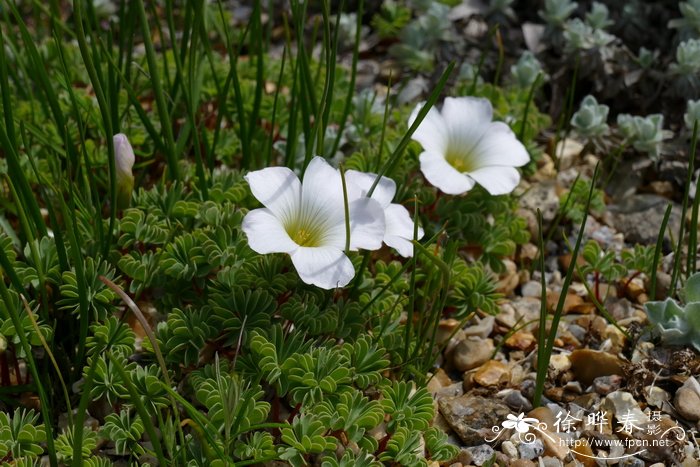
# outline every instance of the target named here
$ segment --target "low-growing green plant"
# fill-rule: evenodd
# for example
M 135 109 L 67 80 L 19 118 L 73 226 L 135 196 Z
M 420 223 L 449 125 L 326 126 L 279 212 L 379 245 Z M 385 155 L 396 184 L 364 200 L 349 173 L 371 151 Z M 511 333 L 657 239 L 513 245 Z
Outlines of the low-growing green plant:
M 684 304 L 681 306 L 678 301 L 670 297 L 663 301 L 652 301 L 645 303 L 644 307 L 650 322 L 655 328 L 651 331 L 658 335 L 665 342 L 672 345 L 690 345 L 700 351 L 700 313 L 700 274 L 694 274 L 688 278 L 681 292 Z

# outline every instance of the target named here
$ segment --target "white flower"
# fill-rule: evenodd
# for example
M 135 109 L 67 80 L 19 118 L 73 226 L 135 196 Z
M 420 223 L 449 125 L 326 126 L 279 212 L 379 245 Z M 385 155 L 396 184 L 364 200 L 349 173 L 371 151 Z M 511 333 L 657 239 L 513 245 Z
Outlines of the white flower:
M 124 209 L 129 206 L 134 184 L 134 179 L 132 171 L 135 160 L 134 151 L 125 134 L 120 133 L 113 136 L 114 152 L 116 174 L 117 192 L 117 204 L 119 208 Z
M 530 159 L 526 149 L 518 140 L 506 123 L 492 121 L 493 110 L 491 104 L 487 99 L 471 97 L 448 98 L 445 101 L 441 113 L 432 107 L 413 135 L 413 139 L 422 144 L 424 151 L 420 156 L 420 165 L 422 173 L 429 182 L 445 193 L 454 195 L 465 193 L 478 183 L 493 195 L 510 193 L 519 183 L 520 175 L 516 168 L 525 165 Z M 419 104 L 413 112 L 409 120 L 409 126 L 413 123 L 423 104 Z
M 384 211 L 386 229 L 384 233 L 383 242 L 396 250 L 404 257 L 409 257 L 413 255 L 413 248 L 412 241 L 414 233 L 414 223 L 407 209 L 400 204 L 392 203 L 396 190 L 396 184 L 392 179 L 382 176 L 371 197 L 379 203 Z M 348 195 L 350 199 L 365 197 L 377 178 L 376 174 L 361 172 L 349 169 L 345 174 L 348 185 Z M 418 227 L 417 239 L 421 239 L 424 234 L 423 229 Z
M 135 157 L 133 149 L 126 135 L 122 133 L 120 133 L 113 136 L 113 141 L 115 153 L 115 159 L 117 178 L 124 178 L 133 177 L 132 171 L 135 161 Z
M 272 167 L 248 173 L 245 178 L 248 182 L 254 196 L 266 207 L 250 211 L 243 220 L 242 227 L 248 238 L 250 248 L 259 253 L 288 253 L 300 277 L 304 282 L 328 289 L 346 286 L 355 274 L 352 263 L 345 254 L 346 230 L 343 188 L 340 173 L 320 157 L 316 157 L 308 164 L 302 184 L 291 169 L 283 167 Z M 372 250 L 380 248 L 385 229 L 383 210 L 376 200 L 368 198 L 349 199 L 350 250 L 361 248 Z

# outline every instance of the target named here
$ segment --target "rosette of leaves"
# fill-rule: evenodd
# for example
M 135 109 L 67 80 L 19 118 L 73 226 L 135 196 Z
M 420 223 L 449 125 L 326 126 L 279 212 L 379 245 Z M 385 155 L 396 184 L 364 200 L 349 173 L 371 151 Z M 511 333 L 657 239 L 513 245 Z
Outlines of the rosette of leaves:
M 461 319 L 478 310 L 495 315 L 499 310 L 497 302 L 502 296 L 496 290 L 496 284 L 493 277 L 480 262 L 469 264 L 461 258 L 456 258 L 451 267 L 450 283 L 451 287 L 446 304 L 447 308 L 454 312 L 450 315 L 456 319 Z
M 86 341 L 89 356 L 99 355 L 109 350 L 113 353 L 128 357 L 133 354 L 135 347 L 135 335 L 132 329 L 126 323 L 122 322 L 115 317 L 113 315 L 103 322 L 90 325 L 91 332 Z
M 565 22 L 563 36 L 565 41 L 566 49 L 571 52 L 580 50 L 603 49 L 609 45 L 615 40 L 614 36 L 601 29 L 596 29 L 578 18 Z
M 669 68 L 672 73 L 676 76 L 673 91 L 676 95 L 688 98 L 697 98 L 700 94 L 700 39 L 688 39 L 677 46 L 676 53 L 676 62 L 671 64 Z
M 63 431 L 56 439 L 55 444 L 58 460 L 70 465 L 73 460 L 74 454 L 74 431 L 72 427 L 70 427 Z M 83 430 L 82 444 L 80 452 L 81 458 L 84 461 L 91 457 L 92 453 L 97 447 L 98 436 L 96 432 L 90 429 Z
M 587 95 L 582 101 L 578 111 L 571 117 L 571 125 L 579 136 L 589 142 L 594 142 L 598 141 L 609 133 L 609 128 L 607 124 L 607 120 L 609 109 L 608 105 L 599 104 L 593 95 Z
M 644 306 L 649 320 L 654 327 L 654 332 L 658 333 L 665 343 L 673 345 L 690 345 L 700 352 L 700 273 L 697 273 L 688 278 L 681 293 L 685 303 L 682 307 L 678 302 L 670 297 L 663 301 L 646 302 Z
M 156 329 L 156 336 L 167 363 L 188 367 L 196 364 L 199 360 L 199 355 L 208 340 L 215 337 L 216 328 L 210 323 L 208 311 L 204 308 L 195 309 L 191 306 L 183 309 L 175 308 L 169 313 L 166 321 L 159 323 Z M 144 340 L 143 345 L 144 349 L 153 351 L 149 340 Z
M 664 140 L 668 139 L 672 133 L 663 129 L 664 116 L 661 114 L 653 114 L 645 117 L 637 116 L 632 116 L 628 114 L 619 114 L 617 118 L 618 128 L 625 141 L 633 146 L 635 150 L 648 154 L 654 161 L 658 160 L 663 151 L 662 145 Z
M 376 440 L 370 437 L 365 437 L 366 433 L 380 424 L 384 417 L 384 412 L 379 402 L 370 400 L 357 390 L 352 389 L 338 395 L 338 398 L 329 398 L 311 409 L 313 413 L 319 417 L 329 429 L 338 434 L 342 433 L 341 438 L 349 443 L 356 443 L 361 447 L 373 451 L 377 449 Z
M 310 294 L 300 294 L 299 296 L 295 296 L 281 306 L 279 310 L 280 315 L 295 324 L 301 332 L 305 332 L 312 336 L 317 336 L 332 333 L 338 326 L 338 311 L 333 306 L 326 308 L 317 303 L 322 300 Z
M 23 457 L 34 458 L 42 454 L 45 449 L 41 446 L 46 440 L 46 435 L 43 423 L 37 423 L 40 415 L 32 410 L 17 408 L 11 416 L 6 412 L 0 412 L 0 456 L 3 458 L 10 456 L 15 459 Z
M 219 332 L 220 337 L 216 340 L 222 340 L 223 346 L 235 346 L 239 342 L 246 343 L 249 329 L 257 329 L 269 327 L 272 321 L 272 315 L 276 308 L 272 295 L 264 290 L 252 290 L 220 282 L 214 282 L 209 296 L 208 307 L 211 311 L 210 321 Z
M 145 430 L 144 424 L 138 415 L 132 416 L 130 410 L 125 409 L 118 413 L 113 413 L 107 416 L 104 423 L 101 428 L 100 435 L 104 438 L 113 441 L 115 445 L 115 452 L 120 455 L 138 456 L 142 455 L 146 452 L 140 441 Z
M 241 381 L 238 376 L 232 373 L 228 362 L 216 359 L 214 363 L 197 370 L 190 375 L 190 381 L 195 392 L 195 397 L 207 410 L 207 425 L 203 428 L 217 434 L 223 445 L 225 454 L 237 452 L 245 456 L 269 453 L 270 449 L 269 443 L 272 439 L 262 435 L 253 436 L 248 442 L 239 438 L 256 425 L 263 423 L 267 419 L 270 408 L 270 404 L 261 400 L 264 394 L 260 387 L 256 385 L 251 386 Z
M 570 0 L 545 0 L 543 9 L 538 12 L 539 16 L 546 22 L 549 28 L 555 28 L 563 26 L 564 23 L 575 10 L 578 6 L 578 4 Z
M 698 100 L 688 100 L 687 103 L 686 111 L 684 115 L 684 122 L 687 129 L 692 132 L 695 124 L 695 122 L 700 122 L 700 99 Z
M 613 23 L 609 16 L 609 10 L 605 4 L 594 1 L 589 12 L 586 13 L 585 18 L 586 23 L 595 30 L 602 30 L 612 25 Z
M 700 0 L 690 0 L 683 2 L 679 2 L 678 7 L 682 15 L 681 18 L 672 19 L 667 25 L 671 28 L 678 28 L 680 37 L 683 39 L 700 36 Z
M 51 284 L 58 286 L 61 282 L 61 270 L 55 241 L 49 237 L 44 237 L 33 240 L 33 245 L 27 243 L 24 248 L 24 262 L 20 261 L 15 263 L 14 268 L 22 283 L 31 284 L 35 289 L 39 287 L 40 275 L 39 271 L 43 274 L 44 280 Z
M 539 75 L 544 73 L 541 63 L 539 61 L 531 51 L 524 51 L 520 57 L 517 63 L 511 66 L 511 74 L 517 86 L 523 89 L 530 89 Z
M 63 283 L 60 287 L 61 298 L 57 302 L 60 308 L 74 314 L 79 313 L 81 295 L 87 297 L 88 309 L 93 320 L 98 321 L 104 320 L 113 313 L 116 308 L 113 303 L 117 297 L 116 293 L 98 278 L 103 276 L 114 282 L 115 278 L 115 270 L 105 260 L 95 260 L 91 257 L 87 257 L 83 266 L 83 283 L 79 284 L 75 271 L 65 271 L 62 276 Z
M 104 353 L 91 357 L 99 359 L 95 365 L 94 373 L 90 390 L 90 396 L 93 401 L 104 398 L 110 405 L 114 405 L 120 400 L 125 400 L 129 398 L 129 394 L 125 382 L 113 361 L 116 358 L 121 359 L 120 363 L 127 372 L 133 372 L 137 364 L 133 362 L 127 363 L 126 357 L 115 355 L 110 358 Z M 83 376 L 87 378 L 90 367 L 86 366 L 83 371 Z
M 20 318 L 22 331 L 27 337 L 30 345 L 34 347 L 38 347 L 42 346 L 42 337 L 48 343 L 52 342 L 54 331 L 52 327 L 46 324 L 36 315 L 32 318 L 26 314 L 23 303 L 17 293 L 13 290 L 9 290 L 10 304 L 0 300 L 0 334 L 14 344 L 16 353 L 18 357 L 22 358 L 26 356 L 25 349 L 20 345 L 21 341 L 18 333 L 13 321 L 10 317 L 7 307 L 12 307 L 20 313 Z M 35 327 L 34 321 L 36 321 L 37 327 Z M 33 302 L 29 304 L 32 308 Z
M 294 418 L 290 426 L 281 429 L 281 439 L 284 444 L 278 446 L 278 451 L 280 459 L 287 461 L 293 466 L 305 466 L 308 464 L 304 457 L 311 454 L 320 454 L 329 451 L 333 451 L 336 447 L 337 439 L 331 436 L 326 435 L 327 429 L 322 420 L 317 417 L 310 414 L 302 415 Z
M 386 385 L 382 391 L 383 398 L 380 402 L 382 407 L 389 418 L 387 425 L 387 431 L 394 434 L 400 426 L 412 430 L 425 430 L 429 425 L 434 416 L 434 409 L 432 397 L 425 387 L 417 388 L 403 380 Z

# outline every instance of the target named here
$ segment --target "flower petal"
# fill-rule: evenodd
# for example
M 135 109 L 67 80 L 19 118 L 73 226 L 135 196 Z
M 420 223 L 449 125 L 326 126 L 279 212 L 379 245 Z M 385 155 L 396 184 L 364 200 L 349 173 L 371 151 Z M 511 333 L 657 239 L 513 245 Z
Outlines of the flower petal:
M 299 247 L 289 236 L 280 221 L 271 210 L 264 208 L 249 211 L 243 220 L 242 225 L 242 229 L 248 237 L 248 242 L 251 248 L 258 253 L 262 254 L 282 252 L 288 253 L 293 251 Z
M 280 220 L 284 220 L 297 211 L 300 204 L 301 194 L 301 184 L 297 176 L 289 168 L 283 167 L 269 167 L 261 170 L 250 172 L 244 177 L 249 184 L 253 195 Z
M 360 191 L 360 196 L 366 196 L 372 186 L 377 178 L 377 174 L 361 172 L 353 170 L 348 170 L 345 174 L 347 185 L 355 185 Z M 386 208 L 391 202 L 396 192 L 396 183 L 390 178 L 382 176 L 379 182 L 376 186 L 371 197 L 379 202 L 382 208 Z M 348 188 L 349 199 L 356 199 L 350 196 L 350 188 Z
M 385 221 L 384 210 L 377 200 L 365 197 L 352 201 L 349 205 L 351 234 L 350 237 L 350 248 L 353 250 L 360 249 L 375 250 L 380 248 L 385 234 Z
M 465 175 L 459 172 L 450 165 L 442 155 L 429 152 L 423 152 L 420 156 L 420 167 L 423 174 L 428 181 L 442 191 L 447 194 L 455 195 L 464 193 L 474 187 L 474 181 Z
M 492 106 L 489 100 L 484 98 L 470 97 L 446 97 L 442 109 L 442 115 L 451 135 L 469 133 L 491 123 L 493 116 L 493 111 Z M 472 144 L 476 143 L 476 139 L 471 139 Z M 480 134 L 481 130 L 476 132 Z
M 483 167 L 469 173 L 469 176 L 487 190 L 491 195 L 498 195 L 510 193 L 518 184 L 520 180 L 520 175 L 517 169 L 512 167 L 496 166 L 491 166 L 487 167 Z
M 429 111 L 416 130 L 412 135 L 412 139 L 419 142 L 423 146 L 424 150 L 440 154 L 444 154 L 447 150 L 449 139 L 448 129 L 445 121 L 440 113 L 433 106 Z M 409 127 L 413 124 L 416 119 L 418 114 L 425 103 L 420 103 L 414 109 L 409 119 L 408 123 Z
M 412 242 L 414 230 L 414 223 L 408 211 L 403 205 L 393 203 L 384 210 L 385 215 L 386 229 L 384 239 L 384 243 L 398 251 L 399 254 L 404 257 L 411 257 L 413 254 L 413 246 Z M 422 238 L 424 234 L 423 229 L 419 227 L 417 234 L 418 239 Z
M 519 167 L 525 165 L 530 161 L 530 157 L 526 149 L 513 132 L 508 125 L 502 122 L 492 122 L 472 152 L 475 165 L 478 167 L 495 166 L 493 165 L 504 166 Z
M 338 169 L 334 168 L 323 158 L 316 156 L 309 163 L 304 174 L 301 199 L 302 201 L 301 216 L 309 216 L 321 220 L 328 228 L 344 222 L 344 201 L 341 178 Z
M 343 287 L 348 284 L 355 274 L 354 268 L 351 261 L 345 255 L 342 250 L 332 247 L 300 247 L 291 254 L 292 261 L 300 277 L 305 283 L 315 285 L 324 289 L 330 289 L 338 287 Z

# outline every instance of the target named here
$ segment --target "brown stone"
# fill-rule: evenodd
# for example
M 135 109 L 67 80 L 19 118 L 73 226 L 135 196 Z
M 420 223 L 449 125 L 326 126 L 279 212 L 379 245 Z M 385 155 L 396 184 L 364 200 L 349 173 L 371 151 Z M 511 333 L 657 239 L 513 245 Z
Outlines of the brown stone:
M 509 467 L 536 467 L 536 465 L 533 461 L 525 459 L 518 459 L 510 462 Z
M 511 412 L 510 407 L 496 399 L 467 395 L 457 397 L 440 399 L 438 403 L 440 412 L 452 429 L 462 440 L 468 446 L 477 446 L 485 443 L 485 439 L 493 437 L 492 427 L 501 425 Z
M 530 417 L 538 419 L 541 422 L 546 423 L 548 427 L 554 426 L 555 421 L 556 423 L 556 418 L 552 411 L 547 407 L 542 406 L 534 409 L 530 411 L 527 415 Z
M 489 360 L 477 370 L 474 376 L 474 381 L 483 386 L 496 386 L 508 382 L 510 374 L 510 371 L 508 365 L 502 362 L 494 360 Z
M 563 313 L 569 313 L 573 309 L 578 306 L 582 305 L 584 303 L 582 298 L 576 294 L 568 293 L 566 296 L 563 307 Z M 547 294 L 547 306 L 550 311 L 555 310 L 557 306 L 560 299 L 560 295 L 558 292 L 550 291 Z
M 525 331 L 520 330 L 514 333 L 505 340 L 505 344 L 508 348 L 526 351 L 530 350 L 534 347 L 536 343 L 536 339 L 532 333 Z
M 597 464 L 594 458 L 594 454 L 587 440 L 584 438 L 579 440 L 579 444 L 571 448 L 571 450 L 575 457 L 586 467 L 595 467 Z
M 588 387 L 592 383 L 594 379 L 601 376 L 620 375 L 624 374 L 622 360 L 614 355 L 604 352 L 588 349 L 575 349 L 569 357 L 572 363 L 572 370 L 577 380 Z

